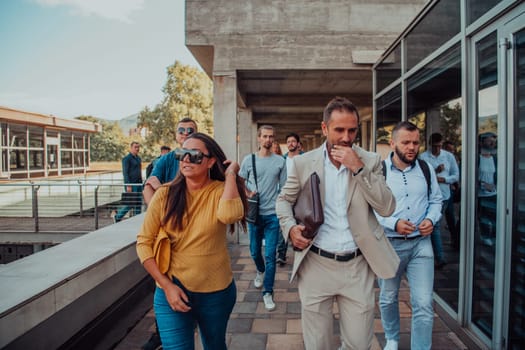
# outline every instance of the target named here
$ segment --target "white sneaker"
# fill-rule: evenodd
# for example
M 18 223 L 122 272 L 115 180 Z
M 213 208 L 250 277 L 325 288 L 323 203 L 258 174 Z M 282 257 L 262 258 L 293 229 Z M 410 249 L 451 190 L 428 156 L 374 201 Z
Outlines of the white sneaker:
M 387 342 L 383 350 L 398 350 L 398 341 L 394 340 L 388 340 L 387 338 Z
M 276 306 L 273 300 L 272 295 L 271 293 L 266 293 L 263 295 L 263 299 L 265 307 L 266 310 L 271 311 L 275 309 L 276 307 Z
M 255 288 L 261 288 L 263 284 L 263 279 L 264 273 L 257 271 L 256 276 L 254 280 L 254 284 Z

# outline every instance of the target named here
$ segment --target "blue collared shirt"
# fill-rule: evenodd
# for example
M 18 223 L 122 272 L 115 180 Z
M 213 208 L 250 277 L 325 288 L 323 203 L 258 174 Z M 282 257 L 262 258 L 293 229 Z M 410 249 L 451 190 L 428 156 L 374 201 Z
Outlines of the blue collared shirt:
M 451 194 L 450 185 L 454 183 L 459 181 L 459 169 L 455 158 L 453 154 L 444 150 L 440 150 L 440 154 L 436 156 L 434 155 L 429 150 L 420 155 L 420 159 L 424 160 L 435 169 L 440 165 L 443 164 L 444 168 L 437 176 L 444 178 L 445 182 L 443 183 L 438 183 L 442 193 L 443 200 L 448 200 Z
M 156 162 L 154 167 L 150 176 L 156 176 L 162 185 L 163 184 L 172 181 L 176 176 L 179 169 L 179 161 L 176 159 L 174 150 L 164 155 Z
M 388 217 L 382 217 L 376 213 L 376 217 L 385 230 L 385 234 L 389 237 L 405 237 L 395 231 L 395 226 L 398 220 L 403 219 L 412 222 L 417 226 L 425 219 L 430 219 L 434 225 L 441 219 L 442 194 L 433 168 L 429 165 L 431 184 L 431 190 L 429 195 L 426 179 L 417 161 L 403 170 L 399 169 L 393 165 L 392 160 L 393 153 L 385 160 L 386 168 L 386 183 L 390 188 L 396 200 L 396 208 L 392 216 Z M 417 229 L 407 237 L 419 236 L 421 232 Z

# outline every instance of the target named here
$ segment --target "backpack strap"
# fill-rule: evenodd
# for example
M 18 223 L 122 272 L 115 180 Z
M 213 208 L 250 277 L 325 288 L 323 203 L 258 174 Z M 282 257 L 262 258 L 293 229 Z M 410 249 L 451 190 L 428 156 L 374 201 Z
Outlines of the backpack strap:
M 254 177 L 255 182 L 256 186 L 256 190 L 258 193 L 258 184 L 257 179 L 256 166 L 255 157 L 255 153 L 252 153 L 252 165 Z
M 427 183 L 427 196 L 430 197 L 431 192 L 431 188 L 430 171 L 429 166 L 427 162 L 418 158 L 418 160 L 417 158 L 420 167 L 424 175 L 425 179 Z

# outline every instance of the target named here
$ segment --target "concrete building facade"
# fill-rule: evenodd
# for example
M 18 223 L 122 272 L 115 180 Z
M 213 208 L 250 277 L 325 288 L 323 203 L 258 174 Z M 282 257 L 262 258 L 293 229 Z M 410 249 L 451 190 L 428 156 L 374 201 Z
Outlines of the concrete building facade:
M 256 128 L 264 123 L 276 127 L 277 142 L 284 143 L 285 134 L 292 131 L 298 133 L 307 149 L 311 149 L 323 142 L 320 127 L 323 108 L 331 98 L 337 95 L 348 97 L 358 106 L 362 115 L 362 144 L 370 149 L 372 109 L 372 65 L 386 48 L 421 9 L 427 0 L 330 0 L 295 0 L 279 1 L 251 0 L 242 2 L 230 0 L 209 1 L 186 0 L 186 45 L 214 83 L 214 112 L 215 136 L 229 157 L 241 159 L 256 148 Z M 233 130 L 238 138 L 231 138 Z

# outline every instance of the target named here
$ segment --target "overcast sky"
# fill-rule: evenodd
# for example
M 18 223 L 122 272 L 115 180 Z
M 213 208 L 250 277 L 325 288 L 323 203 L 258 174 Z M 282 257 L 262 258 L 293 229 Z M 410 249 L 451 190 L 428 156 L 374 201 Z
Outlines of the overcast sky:
M 166 80 L 166 68 L 177 60 L 192 66 L 200 67 L 184 44 L 184 0 L 0 0 L 0 106 L 7 107 L 65 118 L 87 115 L 114 120 L 123 118 L 140 111 L 146 105 L 152 107 L 161 101 L 163 86 Z

